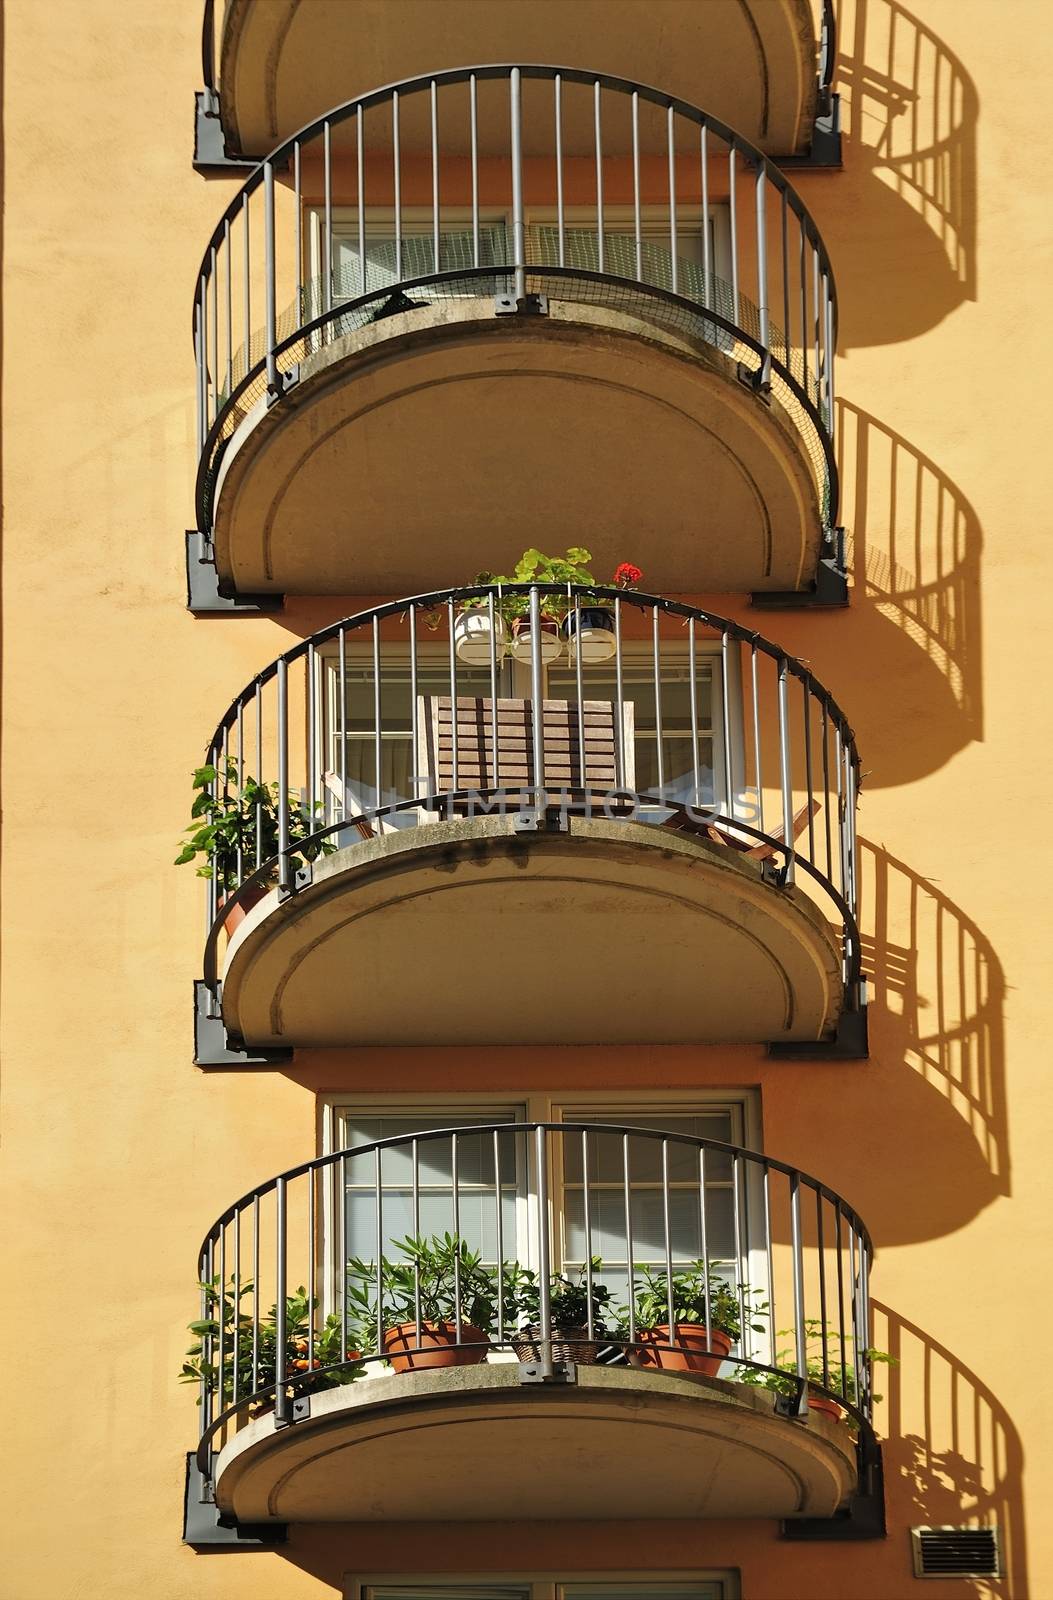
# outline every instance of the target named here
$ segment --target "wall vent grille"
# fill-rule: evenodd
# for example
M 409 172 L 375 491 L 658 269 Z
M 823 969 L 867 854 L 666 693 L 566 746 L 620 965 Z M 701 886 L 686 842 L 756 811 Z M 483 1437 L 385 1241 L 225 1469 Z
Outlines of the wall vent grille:
M 911 1532 L 915 1578 L 934 1578 L 960 1576 L 998 1578 L 1001 1574 L 1000 1551 L 997 1527 L 915 1527 Z

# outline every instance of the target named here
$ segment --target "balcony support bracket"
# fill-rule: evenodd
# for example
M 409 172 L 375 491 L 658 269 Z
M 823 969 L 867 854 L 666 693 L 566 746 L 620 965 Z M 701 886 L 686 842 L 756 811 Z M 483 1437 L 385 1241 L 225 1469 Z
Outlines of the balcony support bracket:
M 213 545 L 206 535 L 196 530 L 187 530 L 186 538 L 187 607 L 194 616 L 220 615 L 259 615 L 280 612 L 284 605 L 284 596 L 276 594 L 249 595 L 233 597 L 221 595 Z
M 561 1384 L 574 1385 L 577 1381 L 576 1363 L 571 1362 L 536 1361 L 538 1362 L 519 1362 L 519 1380 L 522 1385 L 545 1384 Z
M 817 114 L 814 121 L 810 148 L 806 154 L 780 157 L 777 163 L 781 170 L 804 169 L 840 169 L 843 165 L 840 95 L 826 91 L 821 94 Z
M 300 363 L 295 363 L 287 369 L 281 369 L 277 371 L 274 381 L 268 383 L 266 395 L 266 403 L 268 409 L 278 402 L 299 382 L 300 374 Z
M 514 294 L 496 295 L 494 303 L 494 313 L 498 316 L 506 315 L 547 316 L 549 309 L 547 296 L 533 293 L 517 298 Z
M 203 980 L 196 980 L 194 984 L 194 1064 L 206 1069 L 254 1068 L 286 1065 L 292 1060 L 293 1052 L 290 1048 L 268 1048 L 254 1049 L 234 1044 L 227 1033 L 217 1000 Z
M 751 604 L 758 610 L 782 610 L 844 608 L 850 603 L 845 560 L 845 529 L 839 526 L 828 533 L 817 567 L 815 581 L 811 588 L 800 591 L 754 591 L 750 597 Z
M 857 1491 L 849 1498 L 847 1506 L 840 1508 L 832 1518 L 786 1519 L 782 1525 L 782 1538 L 791 1541 L 826 1542 L 854 1542 L 887 1537 L 882 1454 L 881 1448 L 871 1430 L 863 1429 L 858 1447 L 859 1474 Z
M 822 1061 L 845 1060 L 867 1060 L 869 1055 L 867 1005 L 863 1003 L 843 1010 L 839 1016 L 835 1033 L 831 1039 L 811 1041 L 802 1040 L 769 1042 L 767 1047 L 768 1058 L 778 1060 L 803 1060 Z
M 205 89 L 195 94 L 195 113 L 193 169 L 204 177 L 246 178 L 253 172 L 255 164 L 230 157 L 226 151 L 221 122 L 219 96 L 214 89 Z
M 203 1477 L 197 1463 L 196 1452 L 187 1452 L 186 1463 L 183 1534 L 183 1542 L 201 1552 L 216 1550 L 257 1550 L 269 1548 L 287 1541 L 288 1529 L 286 1524 L 243 1524 L 220 1513 L 216 1507 L 211 1482 Z

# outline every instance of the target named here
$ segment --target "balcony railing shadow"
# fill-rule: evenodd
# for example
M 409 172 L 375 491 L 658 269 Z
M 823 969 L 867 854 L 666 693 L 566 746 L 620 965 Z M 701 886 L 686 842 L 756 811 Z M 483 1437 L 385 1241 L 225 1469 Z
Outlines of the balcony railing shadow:
M 838 206 L 855 231 L 841 242 L 836 256 L 865 250 L 871 280 L 885 284 L 885 292 L 849 298 L 842 312 L 843 346 L 880 344 L 908 339 L 936 324 L 958 305 L 976 296 L 976 127 L 979 107 L 975 87 L 965 68 L 932 29 L 893 0 L 845 0 L 840 13 L 837 75 L 846 145 L 846 179 L 860 188 L 860 210 L 839 196 Z M 868 219 L 865 232 L 857 228 L 860 214 Z M 909 280 L 910 293 L 896 292 Z
M 882 1369 L 880 1386 L 885 1396 L 879 1408 L 883 1446 L 888 1517 L 891 1526 L 994 1525 L 999 1529 L 1003 1576 L 997 1592 L 1017 1600 L 1029 1597 L 1026 1531 L 1023 1504 L 1023 1448 L 1015 1425 L 995 1395 L 953 1352 L 882 1302 L 874 1302 L 874 1345 L 891 1353 L 899 1365 Z M 988 1581 L 960 1579 L 935 1592 L 982 1596 L 992 1592 Z
M 895 718 L 894 738 L 886 741 L 890 757 L 883 761 L 879 743 L 872 742 L 868 788 L 909 782 L 938 768 L 969 743 L 983 737 L 981 571 L 982 533 L 975 509 L 939 466 L 894 430 L 848 401 L 838 400 L 836 428 L 844 491 L 844 518 L 851 531 L 851 559 L 855 588 L 855 659 L 868 674 L 871 661 L 882 661 L 882 715 Z

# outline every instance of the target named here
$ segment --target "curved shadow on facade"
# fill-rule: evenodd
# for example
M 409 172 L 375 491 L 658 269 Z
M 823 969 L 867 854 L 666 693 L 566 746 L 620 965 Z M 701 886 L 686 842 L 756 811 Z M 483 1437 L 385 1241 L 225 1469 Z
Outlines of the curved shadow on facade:
M 889 1527 L 978 1524 L 998 1527 L 1004 1576 L 997 1590 L 1015 1600 L 1027 1600 L 1029 1594 L 1023 1491 L 1023 1449 L 1017 1430 L 995 1394 L 948 1349 L 880 1301 L 874 1302 L 874 1345 L 896 1357 L 898 1366 L 880 1369 L 880 1387 L 885 1397 L 879 1412 L 879 1430 L 882 1434 Z M 957 1578 L 934 1592 L 966 1596 L 991 1594 L 988 1583 Z
M 835 264 L 857 253 L 866 262 L 868 281 L 886 291 L 845 298 L 841 321 L 841 347 L 892 343 L 910 338 L 935 325 L 959 304 L 976 298 L 976 133 L 979 97 L 962 63 L 924 22 L 893 0 L 845 0 L 840 21 L 837 72 L 845 140 L 845 171 L 831 224 L 852 227 L 836 241 Z
M 850 530 L 854 596 L 852 660 L 869 681 L 873 662 L 881 661 L 882 696 L 867 708 L 867 787 L 909 783 L 939 768 L 967 744 L 983 737 L 981 556 L 983 540 L 977 513 L 956 484 L 928 457 L 891 428 L 848 401 L 837 401 L 837 446 L 844 488 L 843 517 Z

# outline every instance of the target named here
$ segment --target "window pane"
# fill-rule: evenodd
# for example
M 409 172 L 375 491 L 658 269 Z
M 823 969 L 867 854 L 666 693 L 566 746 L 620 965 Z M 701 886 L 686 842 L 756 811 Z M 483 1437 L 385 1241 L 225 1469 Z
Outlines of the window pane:
M 730 1109 L 716 1109 L 694 1115 L 642 1116 L 633 1113 L 626 1116 L 633 1129 L 672 1133 L 729 1143 L 734 1142 L 733 1116 Z M 622 1183 L 623 1178 L 623 1143 L 621 1134 L 590 1133 L 587 1138 L 590 1181 Z M 630 1182 L 660 1181 L 662 1173 L 661 1140 L 631 1138 L 630 1143 Z M 669 1142 L 669 1181 L 698 1181 L 699 1160 L 696 1148 Z M 563 1137 L 565 1179 L 569 1183 L 582 1182 L 581 1135 L 567 1132 Z M 731 1158 L 726 1155 L 711 1151 L 706 1158 L 706 1183 L 731 1180 Z M 570 1117 L 570 1121 L 587 1123 L 617 1120 L 613 1111 L 609 1117 Z
M 606 1264 L 627 1262 L 624 1193 L 619 1190 L 590 1189 L 591 1251 Z M 665 1231 L 663 1197 L 659 1189 L 633 1189 L 630 1207 L 635 1265 L 661 1266 L 665 1259 Z M 698 1193 L 683 1190 L 670 1192 L 670 1242 L 673 1260 L 682 1264 L 696 1260 L 702 1255 Z M 708 1190 L 706 1211 L 708 1255 L 711 1262 L 729 1258 L 734 1252 L 733 1208 L 730 1190 Z M 565 1200 L 566 1254 L 571 1263 L 583 1262 L 586 1251 L 583 1191 L 578 1189 L 566 1191 Z
M 475 1191 L 460 1196 L 458 1233 L 470 1250 L 479 1252 L 486 1263 L 496 1263 L 498 1236 L 495 1196 L 492 1191 L 488 1194 Z M 376 1195 L 365 1191 L 351 1191 L 347 1196 L 347 1255 L 373 1260 L 376 1254 Z M 383 1224 L 386 1254 L 394 1259 L 398 1254 L 393 1242 L 413 1233 L 413 1197 L 411 1192 L 385 1190 L 383 1196 Z M 432 1192 L 419 1193 L 420 1234 L 425 1238 L 456 1232 L 452 1194 Z M 514 1192 L 502 1189 L 503 1245 L 505 1260 L 512 1259 L 516 1253 L 516 1197 Z
M 724 1600 L 725 1586 L 718 1580 L 709 1580 L 686 1585 L 666 1585 L 654 1583 L 638 1586 L 580 1585 L 576 1584 L 561 1586 L 560 1595 L 567 1600 Z
M 365 1590 L 366 1600 L 530 1600 L 530 1585 L 521 1587 L 483 1588 L 475 1587 L 471 1588 L 443 1586 L 381 1587 Z

